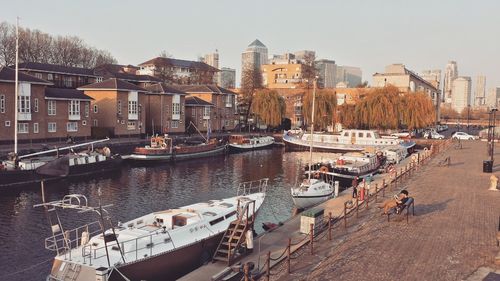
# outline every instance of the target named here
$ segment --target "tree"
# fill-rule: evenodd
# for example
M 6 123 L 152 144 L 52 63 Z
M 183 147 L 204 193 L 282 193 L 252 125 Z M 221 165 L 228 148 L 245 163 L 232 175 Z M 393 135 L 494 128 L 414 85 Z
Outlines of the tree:
M 357 104 L 355 111 L 361 127 L 369 129 L 398 129 L 400 122 L 400 98 L 398 88 L 391 86 L 381 88 L 376 89 Z
M 314 119 L 315 127 L 318 128 L 323 129 L 329 126 L 334 125 L 337 120 L 336 112 L 337 100 L 336 95 L 332 94 L 327 91 L 320 89 L 316 91 L 315 110 Z M 312 121 L 311 119 L 312 107 L 313 94 L 310 90 L 303 96 L 303 112 L 304 120 L 308 123 Z
M 356 110 L 356 105 L 354 104 L 349 104 L 345 103 L 337 107 L 338 109 L 338 122 L 342 124 L 344 127 L 353 129 L 355 128 L 359 128 L 360 126 L 359 121 L 357 117 Z
M 262 90 L 257 92 L 253 98 L 251 109 L 253 113 L 257 116 L 267 125 L 273 126 L 277 126 L 281 124 L 284 114 L 286 110 L 286 106 L 284 98 L 278 94 L 278 92 L 271 90 Z
M 308 89 L 312 88 L 313 82 L 317 75 L 317 70 L 315 66 L 315 53 L 313 52 L 306 52 L 303 57 L 301 74 L 302 76 L 304 86 Z
M 426 93 L 420 92 L 414 93 L 406 93 L 402 96 L 401 100 L 400 113 L 402 124 L 406 125 L 409 130 L 424 128 L 428 127 L 434 123 L 436 114 L 431 98 Z
M 441 118 L 446 119 L 455 119 L 459 117 L 459 113 L 455 110 L 449 106 L 446 106 L 444 105 L 440 107 L 441 117 Z
M 3 21 L 0 25 L 0 65 L 11 65 L 15 63 L 15 28 L 13 31 L 13 26 Z
M 246 105 L 245 123 L 249 124 L 248 123 L 249 116 L 255 92 L 263 88 L 262 85 L 262 75 L 259 69 L 255 68 L 251 66 L 248 66 L 243 69 L 242 75 L 241 86 L 242 99 L 242 103 Z

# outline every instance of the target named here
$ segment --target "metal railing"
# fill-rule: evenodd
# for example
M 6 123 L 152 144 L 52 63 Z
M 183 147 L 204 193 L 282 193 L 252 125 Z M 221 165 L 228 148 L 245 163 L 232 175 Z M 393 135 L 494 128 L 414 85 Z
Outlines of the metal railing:
M 244 182 L 239 184 L 237 191 L 237 195 L 239 196 L 243 196 L 255 193 L 260 193 L 260 192 L 264 193 L 268 190 L 267 189 L 269 179 L 267 178 L 263 178 L 263 179 L 252 181 Z
M 45 248 L 48 250 L 54 251 L 58 254 L 65 254 L 65 258 L 67 258 L 66 255 L 69 255 L 69 260 L 71 260 L 71 250 L 78 247 L 82 240 L 82 234 L 87 233 L 88 235 L 88 239 L 102 231 L 101 225 L 99 221 L 94 221 L 96 222 L 89 223 L 74 229 L 65 231 L 49 237 L 45 239 Z

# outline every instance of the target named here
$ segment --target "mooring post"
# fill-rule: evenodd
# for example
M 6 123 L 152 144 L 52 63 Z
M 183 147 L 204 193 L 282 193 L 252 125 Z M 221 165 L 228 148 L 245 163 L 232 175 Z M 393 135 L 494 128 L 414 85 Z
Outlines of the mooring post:
M 266 280 L 269 281 L 270 279 L 270 260 L 271 252 L 269 251 L 267 255 L 266 272 Z
M 249 281 L 249 268 L 248 263 L 245 263 L 243 268 L 244 270 L 244 279 L 245 281 Z
M 376 183 L 375 186 L 375 202 L 378 202 L 378 183 Z
M 343 217 L 344 221 L 344 228 L 347 228 L 347 205 L 348 201 L 347 201 L 345 202 L 344 203 L 344 219 Z
M 385 190 L 386 188 L 385 177 L 382 181 L 382 196 L 385 197 Z
M 356 197 L 356 218 L 358 218 L 359 202 L 358 197 Z
M 313 245 L 314 241 L 314 224 L 311 223 L 310 226 L 310 251 L 312 256 L 314 252 L 313 246 L 314 247 Z
M 332 236 L 331 232 L 332 228 L 331 221 L 332 223 L 332 214 L 333 213 L 329 212 L 328 228 L 328 240 L 330 241 L 332 240 Z
M 291 272 L 291 261 L 290 263 L 291 257 L 291 238 L 288 239 L 287 256 L 287 262 L 288 274 L 292 273 Z

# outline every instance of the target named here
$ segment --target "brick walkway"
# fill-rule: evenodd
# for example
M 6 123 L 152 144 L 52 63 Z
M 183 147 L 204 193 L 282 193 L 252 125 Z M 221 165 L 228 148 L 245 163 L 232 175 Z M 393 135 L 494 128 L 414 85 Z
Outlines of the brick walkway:
M 488 191 L 490 174 L 482 174 L 482 162 L 486 159 L 484 142 L 464 142 L 461 150 L 451 148 L 435 158 L 403 184 L 415 199 L 416 217 L 410 217 L 409 225 L 403 216 L 393 217 L 388 224 L 385 216 L 380 216 L 381 211 L 372 205 L 368 210 L 360 211 L 360 219 L 354 217 L 349 219 L 351 227 L 346 230 L 341 225 L 336 228 L 333 242 L 324 241 L 322 246 L 315 246 L 315 256 L 307 253 L 292 261 L 292 274 L 275 273 L 272 280 L 466 280 L 478 267 L 485 266 L 495 268 L 494 259 L 499 250 L 496 246 L 496 234 L 500 212 L 500 192 Z M 451 156 L 451 167 L 438 167 L 437 162 L 446 156 Z M 499 176 L 500 172 L 500 164 L 497 164 L 493 171 Z M 499 151 L 496 157 L 500 163 Z

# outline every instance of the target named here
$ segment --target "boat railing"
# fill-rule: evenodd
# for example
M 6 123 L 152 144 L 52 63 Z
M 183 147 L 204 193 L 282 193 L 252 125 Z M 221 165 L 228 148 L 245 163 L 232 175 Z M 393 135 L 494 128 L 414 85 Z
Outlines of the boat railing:
M 244 182 L 239 184 L 237 191 L 237 195 L 239 196 L 243 196 L 255 193 L 265 193 L 267 190 L 268 182 L 269 178 L 263 178 L 263 179 L 252 181 Z
M 148 235 L 142 236 L 124 241 L 118 241 L 120 243 L 120 247 L 116 246 L 117 241 L 108 242 L 107 246 L 109 250 L 116 251 L 121 251 L 123 255 L 133 253 L 135 253 L 135 260 L 145 257 L 153 255 L 153 248 L 158 245 L 163 244 L 172 244 L 173 249 L 175 249 L 175 245 L 169 232 L 165 229 L 161 230 L 155 231 Z M 84 263 L 88 261 L 91 266 L 93 260 L 98 259 L 106 256 L 106 245 L 98 247 L 91 243 L 89 243 L 82 248 L 82 255 L 84 259 Z M 157 239 L 153 240 L 153 236 L 160 234 L 165 234 L 168 236 L 161 240 Z
M 94 222 L 90 223 L 71 230 L 67 230 L 54 235 L 49 237 L 45 239 L 45 248 L 48 250 L 55 251 L 58 255 L 63 253 L 67 259 L 69 257 L 71 261 L 71 249 L 78 248 L 80 244 L 84 244 L 88 242 L 89 238 L 101 232 L 101 226 L 99 220 Z M 60 227 L 56 225 L 52 227 Z

